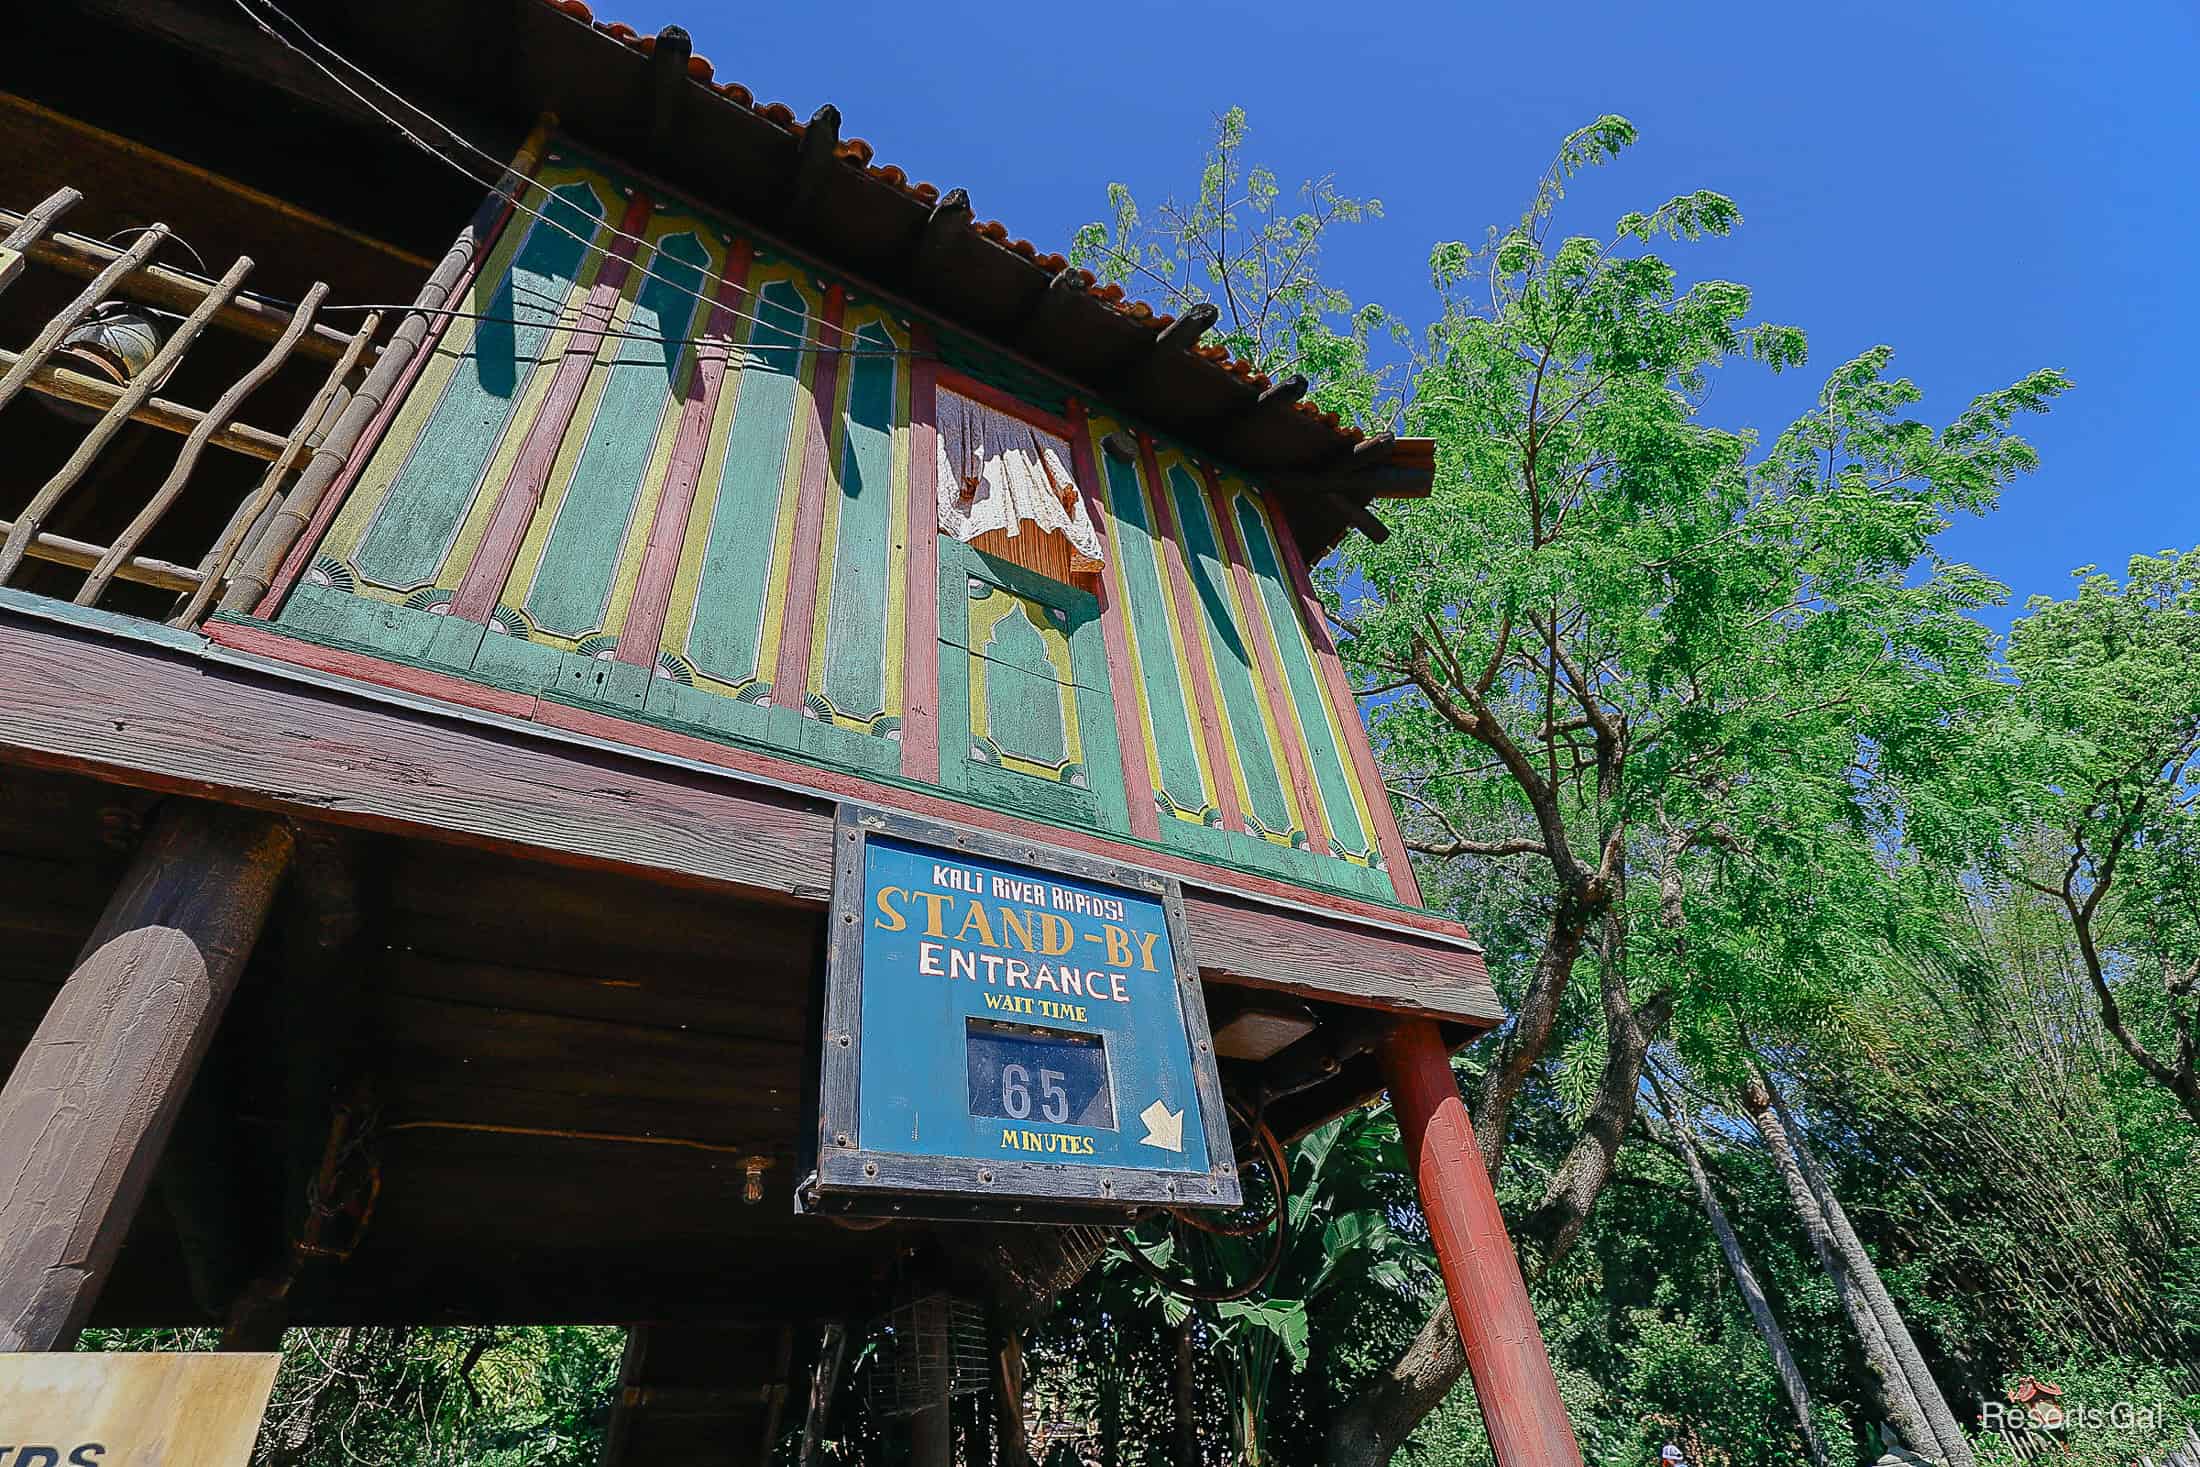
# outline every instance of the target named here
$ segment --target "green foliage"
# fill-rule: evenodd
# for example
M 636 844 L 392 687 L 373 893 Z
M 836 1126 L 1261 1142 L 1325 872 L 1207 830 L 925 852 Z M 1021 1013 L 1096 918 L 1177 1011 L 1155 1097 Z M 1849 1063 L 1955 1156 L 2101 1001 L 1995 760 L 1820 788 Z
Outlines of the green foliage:
M 1344 293 L 1324 283 L 1319 273 L 1323 238 L 1329 227 L 1382 217 L 1381 201 L 1342 195 L 1328 177 L 1305 182 L 1290 206 L 1273 171 L 1246 163 L 1244 150 L 1249 130 L 1244 110 L 1230 107 L 1220 118 L 1202 160 L 1197 190 L 1188 204 L 1170 196 L 1147 218 L 1125 185 L 1109 186 L 1110 222 L 1091 222 L 1075 232 L 1069 257 L 1073 265 L 1092 270 L 1100 281 L 1160 295 L 1172 313 L 1210 302 L 1220 311 L 1216 340 L 1276 379 L 1302 373 L 1314 383 L 1313 401 L 1362 423 L 1385 416 L 1393 408 L 1384 373 L 1370 366 L 1371 349 L 1395 332 L 1389 316 L 1378 307 L 1354 307 Z
M 2013 1392 L 2027 1377 L 2051 1382 L 2063 1392 L 2059 1399 L 2067 1413 L 2073 1408 L 2101 1413 L 2100 1417 L 2070 1418 L 2062 1430 L 2039 1437 L 2052 1443 L 2056 1461 L 2069 1467 L 2124 1467 L 2141 1460 L 2160 1461 L 2188 1447 L 2188 1433 L 2200 1428 L 2200 1391 L 2196 1391 L 2189 1375 L 2126 1359 L 2091 1357 L 2034 1361 L 2003 1382 Z M 1983 1430 L 1976 1439 L 1981 1467 L 2015 1467 L 2022 1461 L 2014 1434 Z
M 625 1330 L 583 1327 L 491 1328 L 323 1328 L 290 1330 L 254 1460 L 255 1467 L 347 1467 L 365 1461 L 397 1467 L 593 1467 L 600 1456 Z M 189 1350 L 214 1348 L 219 1339 L 213 1330 L 92 1330 L 85 1331 L 78 1348 L 93 1350 Z

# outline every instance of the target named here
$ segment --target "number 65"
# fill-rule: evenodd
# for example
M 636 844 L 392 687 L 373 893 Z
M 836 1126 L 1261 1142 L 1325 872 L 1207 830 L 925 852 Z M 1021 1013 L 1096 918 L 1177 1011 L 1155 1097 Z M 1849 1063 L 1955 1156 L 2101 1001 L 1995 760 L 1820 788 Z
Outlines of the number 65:
M 1001 1096 L 1003 1109 L 1010 1118 L 1023 1119 L 1031 1115 L 1030 1070 L 1019 1063 L 1003 1066 L 1001 1073 Z M 1061 1072 L 1043 1068 L 1038 1071 L 1042 1113 L 1049 1122 L 1062 1123 L 1069 1119 L 1069 1097 L 1061 1082 L 1067 1077 Z

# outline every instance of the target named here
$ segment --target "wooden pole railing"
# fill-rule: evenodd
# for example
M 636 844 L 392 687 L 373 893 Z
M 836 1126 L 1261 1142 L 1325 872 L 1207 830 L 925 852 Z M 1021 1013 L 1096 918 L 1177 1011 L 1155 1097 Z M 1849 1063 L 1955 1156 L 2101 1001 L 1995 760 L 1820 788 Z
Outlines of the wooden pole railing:
M 29 391 L 96 410 L 98 416 L 63 464 L 0 529 L 0 586 L 9 583 L 27 558 L 89 572 L 73 598 L 78 605 L 96 606 L 117 581 L 178 593 L 179 604 L 169 624 L 187 628 L 202 618 L 291 479 L 310 458 L 349 399 L 356 374 L 372 364 L 380 315 L 370 313 L 355 332 L 336 331 L 318 321 L 330 287 L 316 282 L 297 306 L 283 307 L 245 295 L 240 288 L 253 263 L 241 257 L 215 282 L 153 264 L 153 256 L 172 235 L 166 224 L 150 225 L 126 249 L 60 232 L 57 225 L 82 198 L 75 189 L 61 189 L 27 213 L 0 210 L 0 293 L 19 279 L 28 263 L 45 264 L 89 281 L 20 351 L 0 350 L 0 409 Z M 184 436 L 173 465 L 108 546 L 49 531 L 48 520 L 79 487 L 126 424 L 134 421 Z M 195 568 L 143 553 L 155 531 L 180 502 L 209 447 L 260 460 L 268 466 Z M 187 312 L 144 367 L 119 386 L 65 367 L 67 339 L 105 302 L 117 296 Z M 267 352 L 203 412 L 153 395 L 210 326 L 269 343 Z M 281 436 L 235 420 L 252 395 L 301 355 L 329 361 L 327 376 L 291 431 Z
M 125 251 L 85 236 L 41 230 L 39 236 L 13 248 L 32 261 L 84 279 L 101 275 Z M 116 293 L 145 304 L 189 311 L 205 296 L 208 283 L 183 272 L 139 260 L 123 278 Z M 290 310 L 247 295 L 225 304 L 219 322 L 224 328 L 267 343 L 279 340 L 288 326 Z M 324 325 L 316 327 L 300 344 L 306 355 L 334 361 L 349 343 L 349 335 Z M 26 215 L 0 209 L 0 230 L 12 230 L 45 208 L 44 204 Z

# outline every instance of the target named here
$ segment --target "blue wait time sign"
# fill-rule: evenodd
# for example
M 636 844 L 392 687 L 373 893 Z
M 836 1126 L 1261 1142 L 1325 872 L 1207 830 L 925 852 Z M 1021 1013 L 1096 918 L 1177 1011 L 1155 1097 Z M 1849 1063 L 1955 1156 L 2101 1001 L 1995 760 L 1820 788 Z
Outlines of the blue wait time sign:
M 843 812 L 823 1048 L 817 1178 L 799 1205 L 812 1208 L 1031 1218 L 1030 1202 L 1072 1209 L 1235 1205 L 1239 1193 L 1205 1013 L 1173 883 L 1156 875 L 874 812 Z

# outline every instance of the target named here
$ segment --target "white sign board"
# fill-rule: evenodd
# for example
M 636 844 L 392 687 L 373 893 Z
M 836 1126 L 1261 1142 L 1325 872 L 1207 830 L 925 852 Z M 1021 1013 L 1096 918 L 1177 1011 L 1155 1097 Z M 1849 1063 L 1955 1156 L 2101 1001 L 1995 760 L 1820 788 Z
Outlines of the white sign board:
M 0 1354 L 0 1467 L 247 1467 L 281 1357 L 273 1353 L 174 1353 L 77 1352 Z

